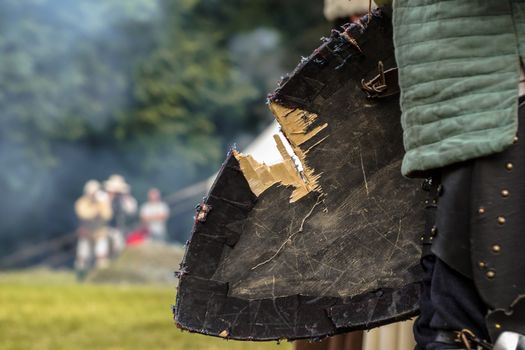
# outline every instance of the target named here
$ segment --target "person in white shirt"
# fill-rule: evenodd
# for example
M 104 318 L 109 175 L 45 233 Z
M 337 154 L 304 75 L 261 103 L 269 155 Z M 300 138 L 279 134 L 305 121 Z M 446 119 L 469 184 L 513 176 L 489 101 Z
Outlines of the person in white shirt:
M 148 191 L 148 201 L 141 206 L 140 211 L 140 217 L 142 222 L 148 230 L 149 239 L 162 242 L 166 241 L 167 230 L 166 229 L 166 223 L 169 216 L 169 208 L 167 204 L 161 200 L 161 195 L 159 189 L 153 188 Z

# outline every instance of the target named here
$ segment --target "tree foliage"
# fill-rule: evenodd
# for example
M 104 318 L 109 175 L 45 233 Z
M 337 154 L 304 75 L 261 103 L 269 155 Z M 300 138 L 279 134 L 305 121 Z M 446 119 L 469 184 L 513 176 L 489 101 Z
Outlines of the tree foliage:
M 125 174 L 141 198 L 148 186 L 157 185 L 166 193 L 207 177 L 217 169 L 229 145 L 259 131 L 270 118 L 263 105 L 266 94 L 283 72 L 292 68 L 302 54 L 307 53 L 318 44 L 318 37 L 328 28 L 321 15 L 321 3 L 315 0 L 157 0 L 5 0 L 0 3 L 0 147 L 0 190 L 4 194 L 0 203 L 5 217 L 0 224 L 0 237 L 7 249 L 22 239 L 36 239 L 66 232 L 76 226 L 71 204 L 80 193 L 83 183 L 90 178 L 102 179 L 115 172 Z

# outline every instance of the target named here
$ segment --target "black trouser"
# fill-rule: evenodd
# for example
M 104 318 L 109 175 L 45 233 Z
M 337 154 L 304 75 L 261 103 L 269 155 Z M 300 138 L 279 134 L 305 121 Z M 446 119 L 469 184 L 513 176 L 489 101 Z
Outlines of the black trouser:
M 434 255 L 428 255 L 421 260 L 425 275 L 420 306 L 421 313 L 414 325 L 414 333 L 417 344 L 416 350 L 431 350 L 460 348 L 461 344 L 453 345 L 441 342 L 440 336 L 444 333 L 466 329 L 470 330 L 480 337 L 485 339 L 489 338 L 485 323 L 486 306 L 476 291 L 473 281 L 452 269 Z

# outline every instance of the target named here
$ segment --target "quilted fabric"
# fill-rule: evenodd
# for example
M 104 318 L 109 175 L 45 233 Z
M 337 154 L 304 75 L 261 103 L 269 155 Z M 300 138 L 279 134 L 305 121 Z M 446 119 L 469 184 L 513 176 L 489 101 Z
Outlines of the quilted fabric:
M 525 46 L 525 0 L 394 0 L 394 38 L 401 91 L 402 126 L 406 153 L 402 165 L 402 174 L 409 176 L 422 176 L 425 171 L 462 161 L 499 152 L 511 145 L 517 130 L 517 113 L 519 70 L 519 59 Z

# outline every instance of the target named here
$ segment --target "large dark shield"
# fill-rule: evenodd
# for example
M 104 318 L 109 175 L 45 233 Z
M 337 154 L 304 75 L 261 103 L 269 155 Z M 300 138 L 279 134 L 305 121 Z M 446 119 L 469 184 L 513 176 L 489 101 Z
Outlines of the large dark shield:
M 296 170 L 293 160 L 283 151 L 284 163 L 271 166 L 256 163 L 251 157 L 231 152 L 224 164 L 205 202 L 197 213 L 195 227 L 181 268 L 175 315 L 176 322 L 183 329 L 228 338 L 257 340 L 314 338 L 351 330 L 366 329 L 410 317 L 417 314 L 421 273 L 419 266 L 419 238 L 423 228 L 423 217 L 417 184 L 401 176 L 400 167 L 403 150 L 396 72 L 388 70 L 395 67 L 390 13 L 378 10 L 369 19 L 365 17 L 360 25 L 351 25 L 342 32 L 335 32 L 306 60 L 301 64 L 270 98 L 270 106 L 302 165 L 301 171 Z

